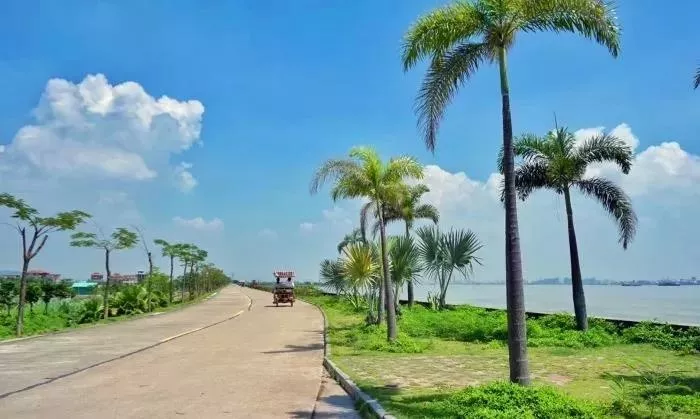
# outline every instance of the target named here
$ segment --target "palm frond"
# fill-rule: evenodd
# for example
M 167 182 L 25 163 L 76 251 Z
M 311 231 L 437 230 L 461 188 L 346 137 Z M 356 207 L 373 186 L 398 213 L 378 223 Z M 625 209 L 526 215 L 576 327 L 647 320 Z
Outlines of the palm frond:
M 374 203 L 370 201 L 365 203 L 362 207 L 360 213 L 360 228 L 363 239 L 366 241 L 367 235 L 367 224 L 372 211 L 374 207 Z
M 480 12 L 474 5 L 469 3 L 460 2 L 439 8 L 421 17 L 409 28 L 404 37 L 402 52 L 402 60 L 404 71 L 408 70 L 423 59 L 430 56 L 441 55 L 459 42 L 478 35 L 483 32 L 484 22 L 483 17 Z
M 633 159 L 632 149 L 620 139 L 614 136 L 607 134 L 598 135 L 584 141 L 574 152 L 574 157 L 578 159 L 585 165 L 592 163 L 610 161 L 618 165 L 623 173 L 628 174 L 631 168 Z
M 342 261 L 342 269 L 343 275 L 347 280 L 351 287 L 358 289 L 366 289 L 372 287 L 380 275 L 380 265 L 378 262 L 376 252 L 372 245 L 366 244 L 353 243 L 344 249 L 344 257 Z
M 325 259 L 321 262 L 320 271 L 320 277 L 324 286 L 333 290 L 338 294 L 341 294 L 345 289 L 347 284 L 343 272 L 343 266 L 341 261 Z
M 343 159 L 330 159 L 323 164 L 316 172 L 313 177 L 310 186 L 310 193 L 315 195 L 327 180 L 335 178 L 340 178 L 354 172 L 360 171 L 357 163 L 351 160 Z
M 550 181 L 548 174 L 548 165 L 544 160 L 529 162 L 516 167 L 514 174 L 516 190 L 520 199 L 524 201 L 528 198 L 531 193 L 537 189 L 546 188 L 556 188 Z M 502 180 L 500 189 L 501 195 L 501 202 L 505 202 L 505 188 Z
M 420 272 L 420 263 L 418 250 L 411 237 L 401 236 L 396 237 L 391 237 L 389 250 L 389 254 L 391 274 L 392 281 L 397 285 L 401 286 L 407 282 L 411 281 L 418 277 Z
M 577 33 L 606 47 L 614 57 L 618 56 L 620 48 L 620 38 L 621 30 L 617 23 L 617 19 L 613 1 L 604 0 L 523 0 L 521 8 L 523 19 L 522 30 L 526 32 L 540 32 L 544 31 Z
M 700 85 L 700 68 L 699 66 L 696 70 L 695 76 L 694 77 L 694 81 L 693 86 L 694 84 L 694 89 L 697 89 Z
M 446 109 L 459 87 L 476 72 L 479 66 L 483 61 L 488 59 L 489 49 L 484 43 L 464 43 L 451 50 L 434 56 L 422 83 L 416 102 L 415 108 L 418 116 L 418 124 L 422 130 L 427 148 L 432 152 L 435 148 L 439 126 Z
M 434 205 L 430 204 L 422 204 L 414 208 L 413 218 L 416 220 L 419 219 L 426 219 L 431 220 L 436 225 L 439 221 L 439 211 Z
M 455 268 L 466 278 L 473 272 L 473 268 L 475 264 L 481 265 L 481 258 L 475 255 L 483 246 L 475 233 L 470 230 L 454 229 L 444 234 L 442 238 L 446 264 Z
M 408 156 L 399 156 L 401 157 L 391 158 L 388 163 L 383 174 L 383 180 L 388 183 L 396 182 L 400 182 L 411 179 L 412 180 L 421 180 L 424 175 L 424 167 L 414 157 Z M 406 192 L 411 192 L 410 186 Z
M 636 234 L 638 220 L 632 206 L 631 200 L 623 190 L 612 182 L 606 179 L 598 178 L 588 178 L 574 183 L 583 194 L 596 198 L 603 206 L 610 215 L 614 218 L 618 225 L 619 237 L 619 241 L 625 250 Z
M 536 161 L 540 160 L 545 161 L 552 157 L 553 153 L 552 146 L 552 142 L 546 138 L 542 138 L 533 134 L 523 134 L 516 139 L 513 145 L 514 155 L 515 157 L 519 157 L 526 161 Z M 499 173 L 503 174 L 503 148 L 501 145 L 497 159 L 497 166 Z

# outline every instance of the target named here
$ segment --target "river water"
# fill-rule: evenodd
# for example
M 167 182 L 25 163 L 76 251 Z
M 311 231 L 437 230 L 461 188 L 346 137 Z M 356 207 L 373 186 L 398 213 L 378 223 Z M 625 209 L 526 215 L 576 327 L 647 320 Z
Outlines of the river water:
M 644 320 L 652 320 L 677 324 L 700 326 L 700 286 L 610 286 L 593 285 L 585 287 L 588 315 L 614 319 L 639 321 Z M 547 313 L 560 312 L 574 313 L 570 285 L 526 285 L 525 290 L 526 311 Z M 447 294 L 447 302 L 451 304 L 469 304 L 477 306 L 493 308 L 506 308 L 505 284 L 479 285 L 464 283 L 452 283 Z M 425 282 L 416 286 L 416 299 L 425 301 L 428 292 L 436 293 L 438 286 Z M 402 298 L 406 298 L 405 289 Z

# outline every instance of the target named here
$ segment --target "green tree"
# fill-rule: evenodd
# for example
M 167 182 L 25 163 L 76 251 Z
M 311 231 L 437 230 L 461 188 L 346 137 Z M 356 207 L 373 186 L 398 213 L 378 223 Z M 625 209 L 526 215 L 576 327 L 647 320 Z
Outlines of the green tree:
M 30 313 L 34 314 L 33 313 L 33 305 L 41 299 L 42 291 L 40 283 L 36 281 L 31 281 L 27 283 L 26 297 L 26 301 L 30 306 Z
M 44 304 L 44 314 L 48 314 L 48 309 L 50 301 L 56 296 L 56 285 L 53 281 L 45 280 L 41 282 L 41 298 Z
M 523 161 L 515 170 L 515 185 L 520 198 L 524 200 L 536 189 L 549 189 L 564 197 L 567 219 L 572 286 L 572 295 L 578 330 L 587 330 L 588 326 L 584 291 L 570 194 L 573 187 L 582 193 L 599 201 L 610 215 L 614 218 L 618 225 L 620 242 L 625 250 L 636 233 L 637 220 L 631 201 L 624 191 L 610 180 L 598 177 L 584 177 L 589 164 L 604 162 L 613 162 L 626 174 L 630 171 L 633 159 L 632 149 L 621 140 L 611 135 L 597 135 L 576 146 L 575 136 L 564 128 L 558 128 L 541 138 L 534 135 L 524 135 L 514 143 L 514 152 L 516 156 L 522 157 Z
M 138 235 L 134 232 L 126 228 L 121 227 L 113 231 L 111 235 L 107 236 L 100 231 L 99 234 L 84 232 L 80 232 L 74 233 L 71 237 L 71 246 L 77 247 L 98 249 L 104 251 L 105 258 L 106 280 L 103 292 L 103 316 L 106 320 L 109 316 L 109 290 L 111 277 L 110 262 L 110 256 L 113 252 L 133 248 L 138 242 Z
M 316 193 L 326 180 L 331 179 L 335 180 L 335 184 L 332 189 L 331 196 L 334 201 L 343 198 L 366 198 L 373 203 L 380 225 L 380 235 L 383 287 L 379 300 L 378 319 L 381 319 L 382 307 L 385 307 L 387 314 L 387 337 L 389 341 L 394 341 L 397 335 L 396 316 L 394 305 L 394 299 L 389 270 L 388 249 L 383 209 L 385 204 L 398 202 L 406 192 L 407 188 L 403 181 L 411 179 L 423 179 L 423 168 L 414 158 L 406 156 L 390 159 L 387 163 L 383 162 L 378 154 L 374 149 L 366 147 L 355 147 L 350 150 L 349 159 L 332 159 L 323 164 L 316 173 L 311 183 L 311 193 Z M 382 302 L 382 294 L 387 298 Z
M 13 281 L 5 280 L 0 282 L 0 305 L 4 305 L 8 316 L 10 313 L 11 307 L 14 303 L 14 301 L 18 294 L 18 290 L 17 283 Z
M 18 314 L 16 326 L 16 335 L 21 336 L 23 332 L 24 309 L 27 286 L 27 273 L 31 261 L 45 246 L 49 236 L 52 232 L 73 230 L 91 216 L 83 211 L 76 210 L 65 212 L 60 212 L 51 217 L 42 217 L 37 210 L 29 205 L 23 200 L 3 192 L 0 196 L 0 207 L 5 207 L 11 210 L 14 222 L 5 224 L 17 230 L 21 238 L 23 264 L 20 279 L 18 306 Z
M 506 286 L 508 319 L 510 380 L 525 385 L 530 383 L 528 367 L 524 295 L 514 176 L 513 136 L 507 63 L 507 53 L 515 43 L 518 33 L 547 32 L 572 32 L 594 40 L 606 47 L 615 58 L 619 54 L 620 32 L 612 2 L 601 0 L 473 0 L 458 2 L 435 10 L 420 18 L 407 32 L 402 55 L 404 72 L 413 67 L 422 59 L 429 58 L 430 63 L 417 99 L 416 109 L 427 147 L 434 151 L 439 125 L 447 106 L 459 88 L 471 78 L 482 65 L 496 62 L 499 67 L 503 130 L 505 198 Z
M 416 230 L 416 234 L 419 238 L 418 252 L 422 261 L 422 265 L 425 273 L 437 280 L 439 287 L 439 305 L 441 309 L 446 308 L 446 294 L 455 270 L 466 278 L 472 274 L 475 263 L 481 265 L 481 260 L 476 254 L 483 246 L 478 239 L 475 233 L 470 230 L 452 229 L 447 233 L 441 232 L 437 226 L 424 226 Z
M 429 220 L 436 224 L 439 222 L 439 212 L 437 208 L 430 204 L 421 203 L 421 196 L 431 190 L 425 185 L 419 184 L 410 187 L 407 194 L 404 195 L 397 205 L 388 207 L 385 212 L 385 221 L 388 223 L 395 221 L 403 221 L 405 225 L 405 233 L 406 237 L 410 237 L 410 232 L 413 227 L 415 222 L 422 219 Z M 407 287 L 408 304 L 411 308 L 414 303 L 414 278 L 409 278 L 406 283 Z
M 178 255 L 178 249 L 176 244 L 171 244 L 166 241 L 162 239 L 157 239 L 153 241 L 157 245 L 161 247 L 162 255 L 169 258 L 170 262 L 169 289 L 169 303 L 172 304 L 173 300 L 173 278 L 174 260 Z
M 72 284 L 66 281 L 62 281 L 54 284 L 54 295 L 56 298 L 63 299 L 71 298 L 75 296 L 75 291 L 72 287 Z

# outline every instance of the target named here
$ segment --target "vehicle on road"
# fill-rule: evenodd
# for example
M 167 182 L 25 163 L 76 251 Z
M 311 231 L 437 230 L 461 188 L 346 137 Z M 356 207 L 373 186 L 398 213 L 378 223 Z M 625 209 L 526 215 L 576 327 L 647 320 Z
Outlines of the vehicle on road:
M 295 299 L 293 279 L 295 276 L 293 271 L 276 271 L 272 273 L 275 277 L 276 281 L 273 291 L 273 305 L 278 306 L 281 304 L 289 303 L 293 307 Z

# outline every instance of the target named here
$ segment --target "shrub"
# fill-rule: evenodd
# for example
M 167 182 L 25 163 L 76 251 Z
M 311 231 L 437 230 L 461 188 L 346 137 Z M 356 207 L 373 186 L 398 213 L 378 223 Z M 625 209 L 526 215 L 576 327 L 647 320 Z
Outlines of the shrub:
M 700 352 L 700 328 L 696 327 L 692 327 L 685 330 L 668 325 L 661 325 L 648 322 L 641 322 L 627 329 L 622 332 L 623 337 L 626 342 L 633 343 L 649 343 L 660 348 L 688 352 Z
M 600 417 L 600 410 L 597 406 L 571 398 L 548 387 L 526 387 L 504 382 L 496 382 L 488 385 L 467 388 L 450 394 L 445 397 L 422 398 L 420 403 L 411 404 L 409 399 L 402 402 L 398 410 L 410 417 L 442 417 L 472 419 L 498 419 L 572 418 L 591 419 Z

